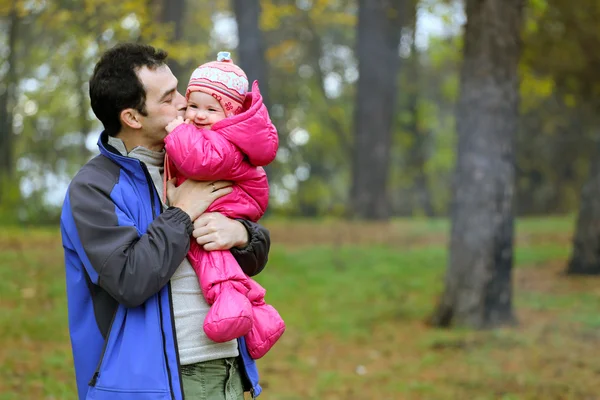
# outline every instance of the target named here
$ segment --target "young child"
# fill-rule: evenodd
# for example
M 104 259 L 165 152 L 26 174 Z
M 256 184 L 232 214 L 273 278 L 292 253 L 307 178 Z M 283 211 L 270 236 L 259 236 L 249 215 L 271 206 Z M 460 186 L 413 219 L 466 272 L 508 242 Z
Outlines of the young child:
M 225 180 L 234 181 L 233 192 L 215 201 L 207 211 L 221 213 L 231 218 L 238 218 L 256 221 L 262 217 L 268 204 L 269 190 L 266 173 L 262 167 L 274 160 L 278 147 L 278 135 L 260 95 L 258 83 L 254 81 L 251 93 L 247 92 L 248 81 L 244 72 L 232 62 L 228 52 L 220 52 L 216 61 L 201 65 L 192 73 L 186 93 L 188 105 L 184 118 L 180 117 L 170 123 L 166 128 L 169 133 L 165 139 L 165 179 L 177 177 L 176 186 L 186 179 L 209 181 Z M 222 343 L 245 335 L 248 351 L 255 360 L 262 357 L 274 344 L 284 332 L 285 324 L 276 310 L 264 302 L 265 290 L 259 284 L 245 275 L 229 251 L 206 251 L 193 240 L 188 255 L 188 259 L 198 275 L 204 297 L 211 307 L 204 322 L 204 331 L 211 340 Z

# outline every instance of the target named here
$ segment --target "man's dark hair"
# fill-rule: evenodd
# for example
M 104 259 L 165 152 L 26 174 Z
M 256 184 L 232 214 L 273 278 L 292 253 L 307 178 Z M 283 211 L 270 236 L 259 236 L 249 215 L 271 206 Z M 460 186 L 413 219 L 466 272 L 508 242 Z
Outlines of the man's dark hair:
M 136 73 L 141 68 L 146 67 L 153 70 L 166 64 L 167 52 L 147 45 L 132 43 L 124 43 L 115 46 L 104 53 L 96 65 L 89 83 L 89 91 L 92 108 L 96 116 L 102 123 L 106 132 L 111 136 L 115 135 L 121 130 L 120 114 L 122 110 L 129 108 L 137 109 L 142 115 L 146 115 L 145 103 L 146 99 L 146 92 Z

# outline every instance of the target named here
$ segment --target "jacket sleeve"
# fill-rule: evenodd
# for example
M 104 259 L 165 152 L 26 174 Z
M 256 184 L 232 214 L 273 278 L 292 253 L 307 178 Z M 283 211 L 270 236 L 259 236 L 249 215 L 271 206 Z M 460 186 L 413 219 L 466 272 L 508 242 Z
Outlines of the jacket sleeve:
M 240 219 L 240 221 L 248 231 L 249 239 L 248 245 L 242 249 L 232 248 L 231 252 L 246 275 L 251 276 L 255 276 L 263 270 L 268 261 L 268 255 L 270 248 L 270 233 L 266 228 L 256 223 L 249 221 Z
M 90 181 L 73 181 L 67 194 L 65 207 L 68 212 L 62 223 L 70 226 L 69 238 L 93 283 L 98 285 L 108 292 L 115 300 L 127 307 L 135 307 L 144 303 L 147 299 L 161 290 L 168 282 L 186 255 L 189 248 L 189 239 L 193 226 L 189 216 L 179 208 L 170 208 L 156 218 L 148 227 L 146 232 L 142 235 L 124 210 L 119 209 L 106 190 L 105 177 Z
M 243 162 L 245 157 L 240 150 L 222 135 L 211 130 L 199 129 L 190 124 L 181 124 L 165 138 L 165 148 L 169 159 L 181 174 L 188 178 L 196 180 L 214 180 L 225 179 L 234 181 L 239 179 L 249 170 L 249 165 Z

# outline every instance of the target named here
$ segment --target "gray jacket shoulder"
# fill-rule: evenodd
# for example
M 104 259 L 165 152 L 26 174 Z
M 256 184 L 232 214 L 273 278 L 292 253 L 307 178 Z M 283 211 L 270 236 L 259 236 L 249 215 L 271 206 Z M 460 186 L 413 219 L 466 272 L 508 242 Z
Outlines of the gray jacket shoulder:
M 71 182 L 69 189 L 72 190 L 75 188 L 92 184 L 103 192 L 109 193 L 118 182 L 120 174 L 120 167 L 108 158 L 99 154 L 83 166 L 74 177 Z

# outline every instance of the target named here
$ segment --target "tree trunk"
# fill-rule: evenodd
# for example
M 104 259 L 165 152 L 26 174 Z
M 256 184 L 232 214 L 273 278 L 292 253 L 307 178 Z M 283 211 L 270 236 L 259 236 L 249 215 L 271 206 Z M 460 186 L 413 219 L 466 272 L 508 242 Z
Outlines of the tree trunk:
M 238 31 L 239 42 L 238 47 L 239 61 L 237 62 L 247 75 L 250 85 L 250 89 L 254 80 L 258 80 L 263 101 L 268 110 L 270 107 L 269 98 L 268 72 L 265 51 L 265 44 L 262 31 L 260 27 L 261 5 L 259 0 L 232 0 L 232 7 L 234 10 Z M 268 177 L 273 178 L 273 173 L 272 166 L 267 164 L 264 168 Z M 265 215 L 271 214 L 269 207 Z
M 184 18 L 186 9 L 185 0 L 163 0 L 159 19 L 161 23 L 169 24 L 169 25 L 172 30 L 170 38 L 170 42 L 177 42 L 183 39 Z M 189 76 L 183 68 L 177 61 L 170 57 L 169 56 L 168 64 L 172 72 L 179 80 L 179 86 L 185 88 L 187 87 Z M 184 88 L 182 94 L 186 91 Z
M 465 32 L 464 59 L 461 74 L 460 95 L 457 110 L 458 149 L 451 214 L 451 234 L 448 269 L 445 282 L 446 287 L 438 309 L 432 321 L 435 325 L 446 326 L 453 324 L 477 328 L 488 328 L 515 323 L 512 306 L 512 277 L 514 224 L 513 207 L 514 185 L 514 143 L 518 120 L 519 89 L 518 66 L 521 49 L 520 30 L 523 17 L 524 0 L 466 0 L 467 22 Z
M 389 218 L 389 206 L 387 188 L 389 171 L 392 128 L 395 106 L 399 65 L 399 56 L 398 52 L 402 26 L 402 15 L 405 10 L 405 0 L 359 0 L 356 55 L 357 53 L 359 74 L 354 114 L 354 136 L 352 164 L 352 183 L 350 195 L 353 214 L 358 218 L 375 220 Z
M 426 216 L 431 217 L 435 217 L 435 212 L 432 201 L 432 196 L 429 186 L 428 178 L 425 167 L 427 159 L 427 147 L 429 143 L 429 136 L 427 131 L 423 130 L 420 126 L 419 100 L 420 92 L 420 55 L 419 50 L 416 45 L 416 28 L 418 5 L 418 1 L 413 1 L 410 5 L 411 11 L 410 25 L 411 35 L 411 52 L 406 69 L 406 84 L 405 89 L 407 93 L 407 110 L 411 116 L 410 121 L 405 128 L 412 136 L 412 144 L 408 150 L 407 161 L 407 166 L 411 175 L 414 177 L 412 192 L 413 196 L 409 196 L 416 201 L 411 201 L 412 212 L 422 208 Z
M 13 0 L 12 7 L 9 17 L 10 26 L 8 32 L 8 54 L 5 62 L 9 65 L 5 76 L 4 83 L 0 97 L 0 185 L 3 186 L 14 176 L 15 168 L 13 120 L 13 110 L 15 99 L 15 92 L 17 84 L 16 67 L 16 46 L 18 34 L 19 22 L 19 17 L 17 11 L 17 1 Z M 0 187 L 0 203 L 2 202 L 2 195 L 3 189 Z
M 80 152 L 79 156 L 81 165 L 85 164 L 90 156 L 90 152 L 86 146 L 87 138 L 92 129 L 92 125 L 88 118 L 89 103 L 88 98 L 88 90 L 85 84 L 86 83 L 85 76 L 86 75 L 84 63 L 82 57 L 75 57 L 73 63 L 73 69 L 76 75 L 76 85 L 75 89 L 79 99 L 78 103 L 79 107 L 78 117 L 79 127 L 81 138 Z
M 267 76 L 268 76 L 266 59 L 265 58 L 265 45 L 262 31 L 260 28 L 261 5 L 259 0 L 232 0 L 232 8 L 234 9 L 238 30 L 238 34 L 239 42 L 238 47 L 239 61 L 238 63 L 245 72 L 251 85 L 254 80 L 258 80 L 265 105 L 269 108 L 268 83 Z
M 573 247 L 571 257 L 566 272 L 572 275 L 596 275 L 600 274 L 600 170 L 600 159 L 597 154 L 591 161 L 589 177 L 582 190 L 581 195 L 580 206 L 573 243 Z

